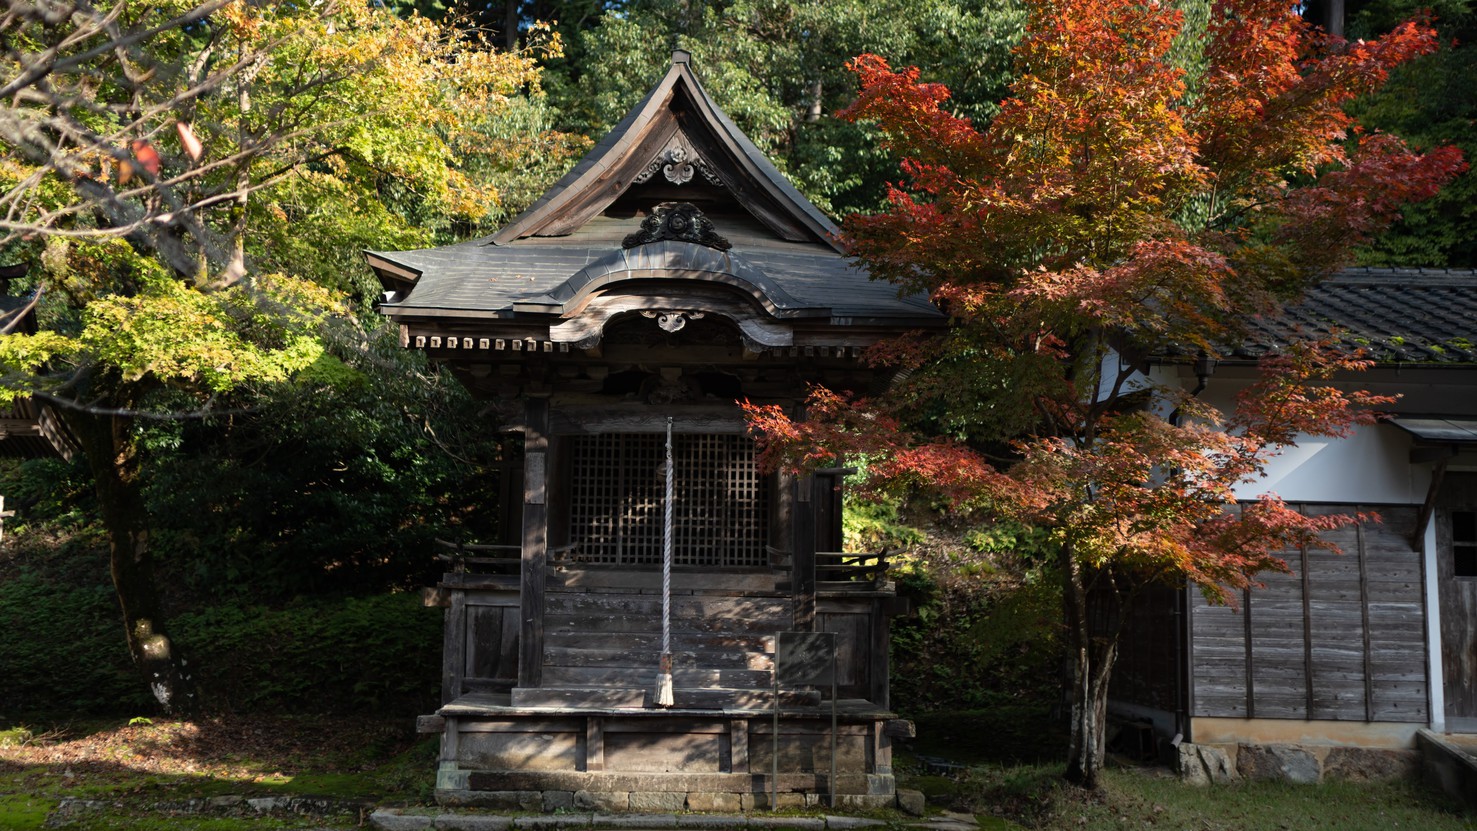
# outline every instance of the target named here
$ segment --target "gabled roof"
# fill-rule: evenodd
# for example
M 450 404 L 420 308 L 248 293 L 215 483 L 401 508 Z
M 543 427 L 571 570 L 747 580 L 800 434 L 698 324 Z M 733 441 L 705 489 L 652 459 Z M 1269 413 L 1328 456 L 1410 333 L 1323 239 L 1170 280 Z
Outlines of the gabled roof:
M 1257 358 L 1296 338 L 1329 334 L 1352 351 L 1359 348 L 1379 364 L 1452 364 L 1477 363 L 1477 271 L 1457 269 L 1398 268 L 1359 268 L 1345 270 L 1310 290 L 1306 298 L 1277 318 L 1259 318 L 1251 321 L 1251 336 L 1228 357 Z
M 690 284 L 696 291 L 718 285 L 750 298 L 755 309 L 773 319 L 803 319 L 820 326 L 899 328 L 942 323 L 943 315 L 923 296 L 900 297 L 895 286 L 871 280 L 865 270 L 841 251 L 836 226 L 792 186 L 707 95 L 691 69 L 687 53 L 678 50 L 666 75 L 621 123 L 529 209 L 496 234 L 459 244 L 411 251 L 365 253 L 389 293 L 379 310 L 402 322 L 568 319 L 596 292 L 639 292 Z M 709 236 L 674 233 L 671 217 L 680 215 L 698 223 Z
M 837 226 L 803 197 L 705 92 L 690 66 L 690 54 L 676 49 L 667 75 L 582 160 L 526 211 L 486 240 L 500 245 L 531 236 L 564 236 L 584 225 L 627 191 L 640 175 L 651 167 L 674 140 L 685 139 L 684 150 L 695 151 L 725 188 L 744 197 L 753 216 L 785 240 L 819 242 L 836 247 Z

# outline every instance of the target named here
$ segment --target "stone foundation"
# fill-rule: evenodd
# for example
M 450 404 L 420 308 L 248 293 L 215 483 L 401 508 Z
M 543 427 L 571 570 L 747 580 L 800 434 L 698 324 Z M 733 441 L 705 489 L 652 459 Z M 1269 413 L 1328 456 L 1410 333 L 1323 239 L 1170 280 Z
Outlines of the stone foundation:
M 1311 745 L 1202 745 L 1183 743 L 1178 747 L 1177 768 L 1182 779 L 1188 783 L 1201 785 L 1226 784 L 1236 780 L 1267 780 L 1303 784 L 1313 784 L 1328 780 L 1376 781 L 1410 778 L 1419 770 L 1420 756 L 1418 751 Z
M 444 807 L 473 807 L 499 810 L 548 813 L 560 810 L 601 813 L 666 814 L 683 811 L 733 813 L 770 809 L 770 793 L 682 792 L 633 791 L 629 792 L 443 790 L 437 790 L 437 802 Z M 837 794 L 836 810 L 872 810 L 899 807 L 896 794 Z M 776 808 L 783 809 L 814 810 L 829 808 L 827 794 L 780 792 Z

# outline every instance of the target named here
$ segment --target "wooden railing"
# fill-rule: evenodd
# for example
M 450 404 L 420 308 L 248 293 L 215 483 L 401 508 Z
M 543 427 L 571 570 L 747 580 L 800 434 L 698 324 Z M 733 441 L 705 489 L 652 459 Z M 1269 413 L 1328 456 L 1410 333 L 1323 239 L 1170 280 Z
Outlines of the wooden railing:
M 889 566 L 888 551 L 885 549 L 879 552 L 816 552 L 816 578 L 819 583 L 869 583 L 876 584 L 884 581 Z
M 521 566 L 521 547 L 517 545 L 493 545 L 461 543 L 435 539 L 436 544 L 449 552 L 438 554 L 439 559 L 451 563 L 453 573 L 517 574 Z M 502 552 L 502 556 L 488 555 L 493 552 Z

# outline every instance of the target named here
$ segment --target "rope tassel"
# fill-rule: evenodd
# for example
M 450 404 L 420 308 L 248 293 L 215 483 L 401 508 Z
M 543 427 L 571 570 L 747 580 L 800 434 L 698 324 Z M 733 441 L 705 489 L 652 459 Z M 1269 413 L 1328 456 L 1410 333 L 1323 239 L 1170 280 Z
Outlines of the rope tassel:
M 658 707 L 671 707 L 674 703 L 670 638 L 671 596 L 671 569 L 673 558 L 674 512 L 674 471 L 672 445 L 672 429 L 673 419 L 669 417 L 667 421 L 664 476 L 665 480 L 662 573 L 662 649 L 657 684 L 654 699 Z

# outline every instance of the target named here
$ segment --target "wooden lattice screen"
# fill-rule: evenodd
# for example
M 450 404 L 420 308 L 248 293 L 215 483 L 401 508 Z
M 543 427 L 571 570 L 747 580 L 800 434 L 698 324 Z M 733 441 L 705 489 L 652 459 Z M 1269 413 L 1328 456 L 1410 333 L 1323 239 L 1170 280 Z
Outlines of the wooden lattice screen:
M 664 434 L 604 434 L 573 439 L 573 473 L 570 491 L 570 540 L 575 556 L 584 562 L 622 564 L 659 564 L 662 555 Z M 675 499 L 674 516 L 674 563 L 695 566 L 767 566 L 767 481 L 757 471 L 753 441 L 744 435 L 681 434 L 674 436 Z

